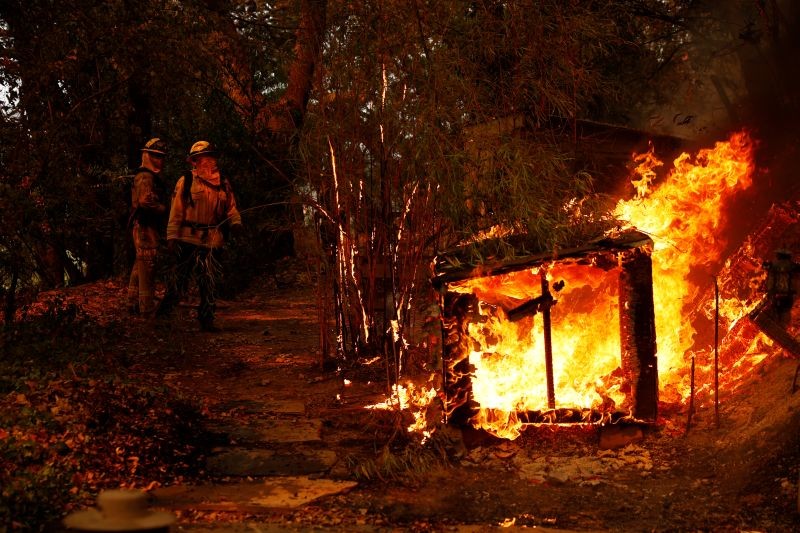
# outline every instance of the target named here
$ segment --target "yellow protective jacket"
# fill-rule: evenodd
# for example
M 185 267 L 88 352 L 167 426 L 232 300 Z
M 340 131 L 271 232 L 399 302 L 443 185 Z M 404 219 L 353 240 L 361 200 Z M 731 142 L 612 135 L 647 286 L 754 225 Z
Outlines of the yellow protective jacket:
M 178 180 L 173 195 L 167 230 L 167 240 L 175 239 L 199 246 L 211 248 L 223 247 L 224 242 L 223 225 L 233 226 L 241 223 L 241 216 L 236 206 L 236 201 L 228 181 L 221 179 L 218 172 L 204 177 L 193 171 L 191 182 L 190 194 L 184 194 L 183 190 L 186 177 L 182 177 Z
M 166 192 L 158 175 L 145 168 L 139 168 L 136 173 L 131 191 L 131 202 L 132 206 L 131 223 L 133 230 L 133 238 L 136 249 L 154 249 L 158 247 L 159 238 L 164 226 L 163 226 L 167 208 L 166 203 Z

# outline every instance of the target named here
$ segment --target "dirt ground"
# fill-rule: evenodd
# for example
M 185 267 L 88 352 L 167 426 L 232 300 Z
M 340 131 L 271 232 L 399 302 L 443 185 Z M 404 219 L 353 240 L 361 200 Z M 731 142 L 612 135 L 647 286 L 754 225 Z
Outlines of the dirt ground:
M 797 361 L 786 357 L 764 362 L 758 375 L 722 400 L 717 430 L 712 406 L 700 406 L 687 434 L 685 410 L 662 406 L 659 425 L 618 436 L 616 428 L 531 426 L 515 441 L 498 440 L 474 431 L 445 427 L 439 433 L 430 462 L 408 460 L 408 475 L 358 480 L 353 473 L 378 457 L 396 417 L 363 407 L 385 399 L 380 369 L 367 378 L 365 372 L 324 372 L 319 362 L 317 316 L 313 289 L 296 285 L 280 290 L 268 279 L 234 300 L 222 302 L 217 314 L 222 333 L 200 333 L 189 306 L 183 306 L 171 323 L 125 319 L 124 336 L 114 348 L 126 352 L 132 378 L 165 383 L 204 404 L 211 424 L 259 424 L 264 417 L 254 405 L 297 401 L 306 408 L 296 421 L 321 421 L 321 439 L 311 445 L 295 445 L 295 453 L 324 449 L 335 453 L 336 460 L 329 469 L 310 478 L 358 481 L 351 489 L 324 496 L 297 508 L 255 509 L 237 506 L 178 509 L 180 530 L 272 531 L 477 531 L 536 528 L 581 531 L 798 531 L 798 470 L 800 466 L 800 393 L 790 392 Z M 124 298 L 123 284 L 108 283 L 90 290 L 101 291 L 122 313 Z M 220 485 L 242 483 L 242 477 L 208 475 L 205 484 Z M 622 438 L 620 449 L 601 449 L 600 438 Z M 244 476 L 245 481 L 258 481 L 258 476 Z M 97 301 L 89 294 L 85 302 Z

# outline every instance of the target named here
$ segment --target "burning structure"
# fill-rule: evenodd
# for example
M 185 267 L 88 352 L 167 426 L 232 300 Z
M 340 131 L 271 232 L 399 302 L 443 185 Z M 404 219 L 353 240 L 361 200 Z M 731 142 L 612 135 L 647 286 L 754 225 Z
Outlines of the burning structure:
M 629 417 L 654 423 L 657 413 L 657 372 L 651 253 L 653 242 L 647 235 L 633 230 L 560 251 L 556 259 L 552 254 L 535 254 L 516 258 L 513 262 L 482 266 L 478 271 L 440 260 L 433 282 L 443 290 L 444 364 L 445 408 L 451 422 L 470 422 L 500 436 L 516 437 L 519 424 L 526 422 L 595 422 L 611 418 Z M 594 320 L 606 324 L 605 335 L 600 336 L 585 326 Z
M 598 422 L 625 418 L 652 423 L 657 419 L 659 401 L 682 404 L 690 397 L 690 368 L 697 359 L 702 372 L 709 370 L 715 349 L 695 327 L 716 312 L 726 333 L 738 328 L 757 303 L 751 296 L 729 293 L 714 305 L 713 281 L 732 266 L 723 264 L 727 249 L 727 209 L 732 197 L 752 184 L 754 143 L 744 131 L 695 154 L 681 154 L 665 178 L 657 179 L 656 168 L 663 164 L 651 151 L 636 156 L 635 198 L 619 201 L 613 214 L 621 223 L 612 233 L 555 253 L 521 254 L 506 262 L 485 261 L 465 267 L 458 254 L 441 256 L 435 266 L 434 284 L 440 289 L 444 336 L 443 393 L 448 421 L 471 424 L 501 437 L 515 438 L 525 423 L 554 422 Z M 770 344 L 754 330 L 750 341 Z

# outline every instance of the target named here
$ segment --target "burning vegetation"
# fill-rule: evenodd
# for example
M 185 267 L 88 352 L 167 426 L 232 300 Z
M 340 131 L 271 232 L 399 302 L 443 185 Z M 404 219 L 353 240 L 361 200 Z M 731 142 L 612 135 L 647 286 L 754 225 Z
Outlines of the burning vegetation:
M 527 423 L 606 423 L 624 420 L 657 424 L 659 406 L 685 408 L 691 401 L 701 405 L 716 401 L 720 390 L 728 390 L 766 359 L 779 354 L 782 348 L 751 320 L 764 295 L 764 262 L 782 242 L 778 228 L 792 224 L 791 210 L 773 208 L 764 227 L 749 236 L 738 250 L 731 252 L 728 240 L 732 200 L 754 183 L 754 139 L 744 130 L 695 154 L 682 153 L 662 178 L 655 170 L 665 165 L 651 150 L 634 156 L 634 198 L 619 201 L 613 212 L 615 227 L 592 240 L 548 253 L 519 253 L 511 260 L 486 260 L 475 266 L 440 256 L 435 268 L 433 283 L 440 289 L 444 338 L 443 377 L 438 396 L 444 404 L 443 420 L 457 424 L 466 423 L 503 438 L 516 439 Z M 430 389 L 397 388 L 395 393 L 413 411 L 424 410 L 435 396 Z M 410 431 L 431 427 L 439 421 L 420 422 L 419 417 Z

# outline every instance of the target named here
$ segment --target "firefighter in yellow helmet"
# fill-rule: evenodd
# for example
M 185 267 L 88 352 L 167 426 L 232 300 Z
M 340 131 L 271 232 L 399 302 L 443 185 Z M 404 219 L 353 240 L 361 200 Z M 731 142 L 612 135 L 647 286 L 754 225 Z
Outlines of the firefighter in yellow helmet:
M 218 152 L 212 144 L 206 141 L 197 141 L 190 149 L 188 158 L 193 170 L 178 180 L 173 195 L 167 230 L 167 240 L 170 248 L 176 254 L 177 266 L 174 284 L 169 285 L 157 314 L 165 315 L 171 312 L 186 291 L 190 279 L 196 276 L 200 299 L 197 315 L 202 331 L 219 331 L 215 323 L 215 274 L 220 266 L 214 253 L 222 250 L 229 229 L 234 232 L 242 230 L 241 218 L 230 183 L 227 179 L 221 177 L 218 165 Z
M 158 247 L 163 235 L 167 209 L 167 191 L 160 176 L 163 166 L 163 160 L 166 153 L 166 145 L 160 138 L 151 138 L 142 148 L 141 165 L 136 172 L 131 192 L 132 205 L 129 226 L 131 228 L 136 257 L 129 279 L 128 294 L 128 313 L 148 315 L 155 311 L 154 286 L 155 265 Z

